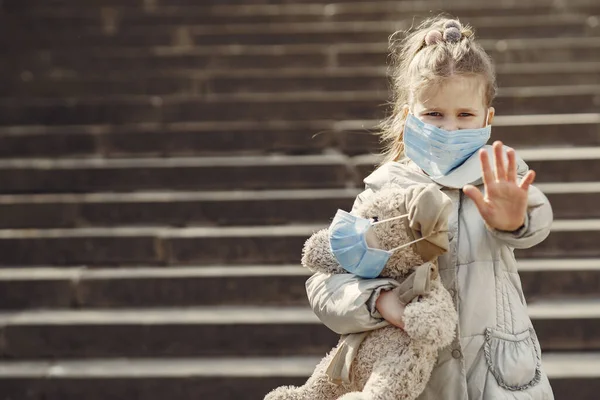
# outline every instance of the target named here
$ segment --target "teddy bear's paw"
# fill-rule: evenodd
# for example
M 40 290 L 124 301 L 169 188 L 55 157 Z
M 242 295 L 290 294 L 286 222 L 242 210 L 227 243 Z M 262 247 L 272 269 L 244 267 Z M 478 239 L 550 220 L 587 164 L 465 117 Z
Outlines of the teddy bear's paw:
M 293 386 L 282 386 L 273 390 L 267 394 L 264 400 L 290 400 L 298 398 L 294 393 L 297 392 L 297 388 Z
M 353 392 L 345 394 L 341 397 L 338 398 L 338 400 L 372 400 L 371 397 L 366 394 L 362 392 Z

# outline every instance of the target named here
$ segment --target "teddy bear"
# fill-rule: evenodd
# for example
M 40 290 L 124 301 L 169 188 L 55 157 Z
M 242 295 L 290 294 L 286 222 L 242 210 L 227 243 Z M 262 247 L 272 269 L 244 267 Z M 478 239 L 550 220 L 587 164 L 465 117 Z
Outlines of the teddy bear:
M 397 285 L 392 289 L 406 306 L 403 319 L 404 329 L 389 324 L 371 331 L 342 335 L 336 347 L 323 358 L 305 384 L 299 387 L 283 386 L 275 389 L 265 396 L 265 400 L 358 400 L 415 399 L 422 393 L 436 363 L 439 350 L 451 344 L 454 338 L 458 318 L 452 297 L 442 284 L 437 269 L 437 257 L 448 250 L 448 217 L 451 210 L 451 200 L 434 184 L 416 184 L 408 187 L 388 186 L 375 192 L 353 211 L 352 216 L 370 225 L 363 238 L 370 248 L 386 250 L 395 249 L 379 273 L 379 277 L 392 278 Z M 305 243 L 302 253 L 302 265 L 312 271 L 333 274 L 349 273 L 340 264 L 332 248 L 332 226 L 314 233 Z

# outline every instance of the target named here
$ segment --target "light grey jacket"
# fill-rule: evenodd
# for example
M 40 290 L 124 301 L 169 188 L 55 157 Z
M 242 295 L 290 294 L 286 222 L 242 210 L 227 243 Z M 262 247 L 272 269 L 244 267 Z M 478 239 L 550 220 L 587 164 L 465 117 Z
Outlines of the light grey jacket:
M 480 165 L 476 154 L 441 182 L 440 187 L 452 200 L 454 208 L 449 220 L 450 250 L 438 260 L 441 280 L 453 297 L 459 314 L 459 325 L 454 343 L 440 353 L 430 381 L 419 400 L 484 400 L 519 399 L 551 400 L 553 396 L 548 379 L 541 366 L 541 349 L 528 315 L 513 249 L 528 248 L 541 242 L 548 236 L 553 218 L 551 207 L 546 197 L 532 185 L 529 190 L 528 210 L 524 227 L 514 232 L 502 232 L 487 228 L 475 205 L 460 189 L 466 184 L 474 184 L 482 190 Z M 307 293 L 313 310 L 323 323 L 335 332 L 342 334 L 372 330 L 388 324 L 373 307 L 380 290 L 394 287 L 394 283 L 387 279 L 363 279 L 351 274 L 329 275 L 318 273 L 307 280 Z M 371 194 L 390 182 L 400 186 L 433 182 L 412 161 L 406 159 L 383 165 L 365 179 L 366 190 L 357 197 L 353 210 Z M 518 175 L 522 177 L 529 168 L 518 156 Z

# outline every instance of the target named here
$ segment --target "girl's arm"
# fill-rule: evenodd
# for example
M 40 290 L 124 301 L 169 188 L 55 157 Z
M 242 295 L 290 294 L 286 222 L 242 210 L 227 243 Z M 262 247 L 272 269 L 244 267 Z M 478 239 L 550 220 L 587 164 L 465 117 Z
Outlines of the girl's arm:
M 395 280 L 382 278 L 372 279 L 364 279 L 352 274 L 336 274 L 330 275 L 322 273 L 316 273 L 306 281 L 306 288 L 309 301 L 314 312 L 321 321 L 330 329 L 339 334 L 345 334 L 368 331 L 380 328 L 389 324 L 378 312 L 375 304 L 382 290 L 390 290 L 399 285 Z

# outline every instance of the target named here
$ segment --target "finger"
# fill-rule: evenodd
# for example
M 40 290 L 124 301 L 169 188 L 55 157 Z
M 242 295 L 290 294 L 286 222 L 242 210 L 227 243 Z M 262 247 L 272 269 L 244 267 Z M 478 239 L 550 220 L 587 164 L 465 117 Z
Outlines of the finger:
M 530 185 L 532 184 L 535 179 L 536 175 L 535 171 L 534 170 L 530 170 L 523 178 L 519 186 L 520 188 L 524 190 L 528 190 Z
M 507 176 L 507 180 L 512 183 L 517 183 L 517 170 L 516 157 L 514 149 L 510 148 L 507 152 L 508 159 Z
M 501 141 L 496 141 L 493 145 L 494 152 L 495 170 L 495 176 L 496 180 L 500 181 L 504 181 L 507 179 L 506 174 L 506 170 L 504 165 L 503 152 L 503 145 Z
M 490 166 L 489 157 L 487 150 L 483 149 L 480 152 L 480 160 L 482 171 L 483 182 L 486 187 L 494 182 L 494 176 Z
M 483 195 L 475 186 L 471 185 L 467 185 L 463 188 L 463 192 L 474 202 L 478 209 L 481 215 L 483 216 L 487 214 L 487 205 L 485 199 Z

